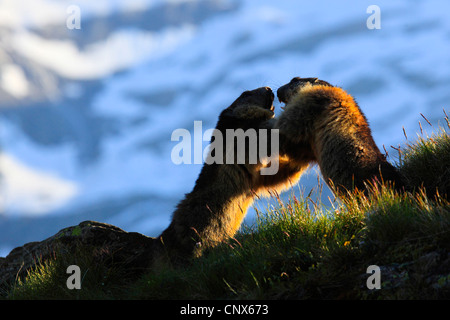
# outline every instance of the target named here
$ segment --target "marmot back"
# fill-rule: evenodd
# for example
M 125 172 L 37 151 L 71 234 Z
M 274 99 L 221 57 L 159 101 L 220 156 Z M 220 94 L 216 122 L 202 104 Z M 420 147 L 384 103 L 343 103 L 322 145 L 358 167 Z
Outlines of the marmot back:
M 353 97 L 342 89 L 317 78 L 294 78 L 291 82 L 279 88 L 277 93 L 280 101 L 286 103 L 285 110 L 278 120 L 276 126 L 280 130 L 280 134 L 285 135 L 291 144 L 304 146 L 308 144 L 319 166 L 325 181 L 339 191 L 351 190 L 356 188 L 365 190 L 365 183 L 372 181 L 391 181 L 398 187 L 402 185 L 401 177 L 396 168 L 391 165 L 380 151 L 373 139 L 367 120 Z M 293 150 L 291 154 L 294 161 L 296 157 Z

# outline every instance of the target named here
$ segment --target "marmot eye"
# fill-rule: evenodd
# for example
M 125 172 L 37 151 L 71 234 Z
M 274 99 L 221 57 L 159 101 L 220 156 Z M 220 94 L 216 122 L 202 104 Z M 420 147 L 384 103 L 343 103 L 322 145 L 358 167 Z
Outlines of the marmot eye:
M 247 97 L 251 96 L 251 92 L 249 91 L 244 91 L 241 95 L 241 97 Z
M 291 81 L 291 83 L 293 83 L 301 80 L 301 78 L 299 77 L 294 77 Z

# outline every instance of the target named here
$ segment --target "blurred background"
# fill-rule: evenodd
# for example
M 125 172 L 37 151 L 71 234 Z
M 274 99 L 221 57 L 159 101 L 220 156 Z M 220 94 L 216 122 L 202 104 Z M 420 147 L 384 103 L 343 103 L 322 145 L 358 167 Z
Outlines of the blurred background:
M 391 148 L 406 145 L 403 127 L 410 142 L 420 133 L 419 122 L 429 134 L 443 122 L 443 109 L 450 113 L 450 3 L 430 0 L 367 1 L 217 0 L 0 0 L 0 256 L 5 256 L 13 248 L 27 242 L 43 240 L 63 228 L 89 219 L 110 223 L 126 230 L 156 236 L 169 224 L 174 207 L 193 186 L 202 165 L 174 165 L 171 160 L 171 150 L 177 143 L 170 140 L 173 130 L 180 128 L 191 130 L 195 120 L 203 120 L 203 130 L 214 127 L 220 111 L 227 106 L 244 90 L 268 86 L 275 90 L 295 76 L 318 77 L 342 87 L 354 96 L 369 120 L 375 140 L 382 151 L 384 145 L 392 162 L 397 162 L 397 152 Z M 290 193 L 307 193 L 317 189 L 318 171 L 313 167 Z M 369 29 L 367 7 L 374 4 L 381 9 L 381 29 Z M 252 209 L 245 222 L 251 224 L 255 213 Z M 421 113 L 433 124 L 428 126 Z M 280 104 L 275 102 L 276 111 L 280 112 Z M 265 207 L 266 201 L 255 205 Z

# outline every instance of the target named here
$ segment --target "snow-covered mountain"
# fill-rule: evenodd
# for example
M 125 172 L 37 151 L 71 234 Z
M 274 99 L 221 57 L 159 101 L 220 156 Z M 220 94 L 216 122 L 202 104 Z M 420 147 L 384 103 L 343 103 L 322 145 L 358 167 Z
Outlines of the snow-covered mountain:
M 370 122 L 376 142 L 396 154 L 390 147 L 404 144 L 403 126 L 411 141 L 419 130 L 418 121 L 429 132 L 437 127 L 445 109 L 450 111 L 450 3 L 435 0 L 407 1 L 376 1 L 380 11 L 380 29 L 369 29 L 367 22 L 373 14 L 368 8 L 373 2 L 361 0 L 338 1 L 246 0 L 32 0 L 0 0 L 0 256 L 4 256 L 11 248 L 29 241 L 42 240 L 62 228 L 88 219 L 111 223 L 127 230 L 155 236 L 169 223 L 174 206 L 193 186 L 201 165 L 176 165 L 171 160 L 171 151 L 176 142 L 171 141 L 171 133 L 178 128 L 193 129 L 194 121 L 200 120 L 204 130 L 214 127 L 219 112 L 230 104 L 242 91 L 268 85 L 275 90 L 295 76 L 316 76 L 344 88 L 354 95 Z M 300 187 L 308 191 L 317 184 L 317 173 L 313 171 L 300 180 Z M 433 126 L 426 124 L 420 113 L 426 116 Z M 79 17 L 80 29 L 72 28 Z

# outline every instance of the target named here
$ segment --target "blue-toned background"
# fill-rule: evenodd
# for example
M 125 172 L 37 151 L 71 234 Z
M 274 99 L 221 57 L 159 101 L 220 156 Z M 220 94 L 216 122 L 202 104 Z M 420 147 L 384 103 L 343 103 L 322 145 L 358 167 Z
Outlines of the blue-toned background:
M 295 76 L 315 76 L 342 87 L 354 95 L 370 122 L 374 137 L 381 150 L 386 146 L 392 161 L 396 161 L 396 151 L 389 146 L 405 145 L 404 126 L 409 140 L 414 140 L 419 129 L 418 121 L 430 134 L 443 119 L 443 109 L 450 110 L 450 3 L 442 1 L 382 1 L 204 0 L 58 0 L 0 0 L 0 256 L 4 256 L 14 247 L 30 241 L 42 240 L 63 228 L 87 220 L 108 222 L 127 230 L 155 236 L 168 224 L 175 205 L 193 186 L 201 165 L 174 165 L 169 157 L 176 142 L 171 141 L 171 132 L 179 127 L 192 130 L 195 119 L 203 121 L 203 130 L 214 127 L 219 112 L 230 104 L 242 91 L 268 85 L 275 90 Z M 369 30 L 365 24 L 370 15 L 366 10 L 373 3 L 381 9 L 381 29 Z M 313 169 L 301 179 L 295 192 L 308 191 L 317 186 L 317 171 Z M 80 8 L 81 29 L 68 30 L 66 23 L 71 17 L 70 5 Z M 419 113 L 424 114 L 434 126 L 429 126 Z M 280 104 L 275 102 L 278 113 Z

